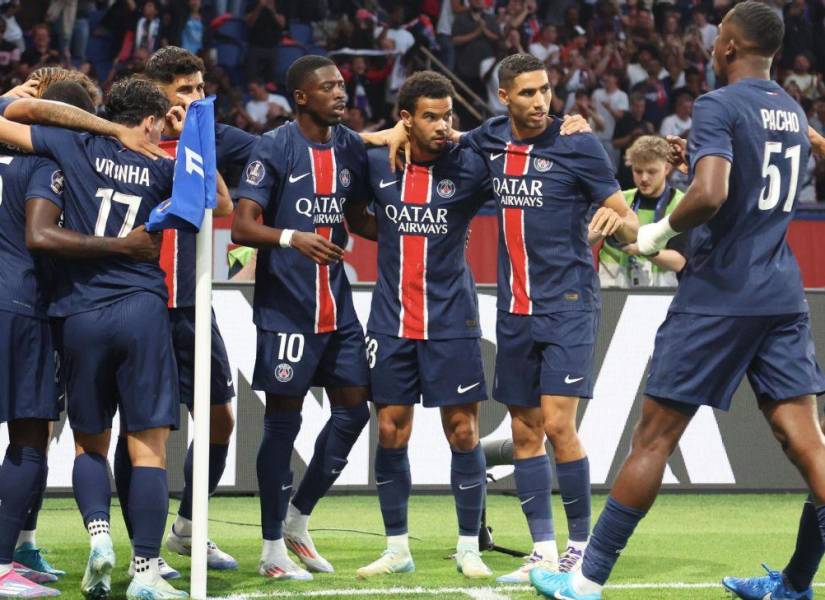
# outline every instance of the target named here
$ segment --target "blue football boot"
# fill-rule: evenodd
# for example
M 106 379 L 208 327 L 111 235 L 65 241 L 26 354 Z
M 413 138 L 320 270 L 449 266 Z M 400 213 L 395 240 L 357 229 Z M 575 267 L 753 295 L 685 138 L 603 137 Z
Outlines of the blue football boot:
M 771 570 L 764 562 L 762 566 L 767 572 L 767 576 L 747 578 L 724 577 L 722 584 L 727 590 L 743 600 L 813 600 L 813 588 L 798 592 L 794 591 L 785 581 L 781 572 Z
M 546 597 L 561 600 L 602 600 L 601 592 L 586 594 L 580 594 L 575 591 L 572 584 L 574 573 L 560 573 L 547 570 L 540 567 L 536 567 L 531 570 L 529 574 L 530 582 L 540 594 Z

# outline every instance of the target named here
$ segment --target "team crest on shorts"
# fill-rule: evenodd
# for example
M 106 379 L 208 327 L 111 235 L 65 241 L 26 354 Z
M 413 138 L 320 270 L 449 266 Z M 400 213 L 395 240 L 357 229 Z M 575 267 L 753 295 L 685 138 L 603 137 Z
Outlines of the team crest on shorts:
M 539 172 L 543 173 L 548 171 L 553 167 L 553 162 L 549 160 L 544 158 L 536 157 L 533 161 L 534 168 Z
M 277 365 L 275 369 L 275 378 L 280 382 L 285 383 L 291 381 L 293 377 L 294 373 L 292 366 L 286 363 L 282 363 Z
M 339 180 L 341 184 L 344 188 L 348 188 L 351 183 L 351 173 L 349 169 L 345 168 L 339 172 Z
M 59 195 L 63 193 L 65 180 L 63 172 L 60 170 L 55 170 L 51 176 L 50 187 L 53 192 L 54 193 Z
M 258 186 L 264 178 L 264 166 L 260 161 L 256 160 L 248 165 L 245 170 L 245 179 L 248 184 Z
M 455 194 L 456 188 L 454 183 L 449 179 L 442 179 L 437 185 L 436 190 L 439 196 L 446 199 L 451 197 Z

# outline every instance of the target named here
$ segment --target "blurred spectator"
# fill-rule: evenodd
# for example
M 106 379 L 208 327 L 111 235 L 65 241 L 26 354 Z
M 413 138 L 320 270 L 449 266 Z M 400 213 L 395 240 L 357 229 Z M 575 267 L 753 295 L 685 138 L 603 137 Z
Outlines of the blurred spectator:
M 415 37 L 403 26 L 404 16 L 404 5 L 399 2 L 391 10 L 386 25 L 376 28 L 375 36 L 379 47 L 384 50 L 396 52 L 394 62 L 387 84 L 387 98 L 390 103 L 394 103 L 395 95 L 406 78 L 403 56 L 415 45 Z
M 8 41 L 3 37 L 6 27 L 6 21 L 0 18 L 0 71 L 4 76 L 8 75 L 11 71 L 19 62 L 22 54 L 19 48 L 14 44 Z
M 286 26 L 286 18 L 277 11 L 275 0 L 252 0 L 248 5 L 246 18 L 248 46 L 247 55 L 247 80 L 262 78 L 268 82 L 275 82 L 275 75 L 277 44 L 280 42 L 282 31 Z
M 615 72 L 608 72 L 602 78 L 603 86 L 593 92 L 592 99 L 595 111 L 599 114 L 603 126 L 594 128 L 594 132 L 605 148 L 615 167 L 618 165 L 620 151 L 613 145 L 612 141 L 617 121 L 623 118 L 629 108 L 629 99 L 626 93 L 619 87 L 620 81 L 619 74 Z
M 692 125 L 692 117 L 693 99 L 688 91 L 680 91 L 676 97 L 675 106 L 675 113 L 668 116 L 663 120 L 660 129 L 660 134 L 665 137 L 671 135 L 686 138 Z
M 188 14 L 185 18 L 180 36 L 180 46 L 196 55 L 204 45 L 204 27 L 203 18 L 201 14 L 201 0 L 188 0 Z
M 6 25 L 5 31 L 3 37 L 4 40 L 15 45 L 22 53 L 25 49 L 25 42 L 23 32 L 15 17 L 19 9 L 19 0 L 0 0 L 0 13 L 5 21 Z
M 58 64 L 60 61 L 60 56 L 57 50 L 52 47 L 50 30 L 48 25 L 42 23 L 35 26 L 32 30 L 32 41 L 31 45 L 22 55 L 20 61 L 23 65 L 26 65 L 30 71 L 48 64 Z
M 628 64 L 627 69 L 628 84 L 631 89 L 639 83 L 641 83 L 649 77 L 648 66 L 653 59 L 659 57 L 655 47 L 649 46 L 643 46 L 639 48 L 634 61 Z M 666 76 L 666 72 L 662 72 L 659 78 Z
M 718 35 L 718 27 L 708 22 L 707 17 L 707 11 L 703 6 L 699 5 L 692 10 L 691 16 L 693 25 L 697 30 L 705 50 L 709 52 L 711 51 Z
M 267 83 L 259 79 L 251 82 L 248 87 L 250 95 L 250 99 L 245 106 L 245 110 L 250 119 L 262 130 L 270 119 L 289 115 L 293 112 L 288 100 L 284 96 L 270 92 L 267 88 Z
M 787 88 L 791 83 L 795 83 L 799 90 L 802 96 L 811 99 L 815 98 L 821 95 L 822 85 L 821 75 L 811 73 L 811 57 L 808 52 L 797 54 L 794 59 L 792 72 L 784 79 L 783 86 Z
M 349 65 L 342 65 L 340 69 L 347 85 L 348 103 L 361 109 L 365 112 L 367 119 L 377 119 L 385 116 L 384 105 L 384 83 L 394 67 L 393 60 L 387 60 L 382 68 L 368 68 L 367 58 L 363 56 L 353 56 Z
M 580 115 L 587 120 L 592 130 L 596 131 L 604 129 L 604 121 L 598 112 L 594 111 L 591 104 L 591 100 L 586 90 L 581 89 L 575 92 L 574 99 L 574 103 L 569 113 Z
M 149 0 L 143 5 L 142 12 L 142 16 L 138 21 L 134 36 L 134 49 L 145 49 L 150 55 L 161 46 L 161 20 L 155 0 Z
M 630 109 L 622 118 L 617 121 L 614 132 L 613 143 L 614 147 L 620 151 L 619 166 L 617 173 L 617 177 L 621 186 L 625 188 L 632 186 L 632 174 L 625 160 L 625 153 L 635 140 L 644 135 L 654 134 L 656 130 L 653 124 L 645 119 L 646 101 L 644 95 L 635 91 L 630 97 Z
M 78 7 L 78 0 L 51 0 L 45 17 L 46 21 L 54 24 L 58 40 L 58 48 L 62 56 L 68 61 L 71 57 L 71 49 L 70 49 Z
M 560 54 L 560 47 L 556 44 L 558 35 L 556 26 L 548 23 L 543 26 L 540 36 L 538 40 L 530 44 L 529 51 L 540 60 L 548 64 L 559 62 Z
M 825 97 L 820 97 L 815 100 L 813 104 L 813 113 L 809 118 L 809 125 L 822 135 L 825 134 Z
M 785 34 L 781 56 L 781 63 L 783 68 L 792 68 L 796 55 L 812 50 L 812 26 L 805 14 L 805 0 L 791 0 L 785 7 L 784 14 Z
M 465 0 L 442 0 L 436 31 L 439 48 L 439 57 L 448 69 L 453 70 L 455 66 L 455 53 L 452 40 L 452 28 L 456 15 L 467 11 L 468 7 Z
M 669 103 L 668 92 L 660 77 L 661 69 L 661 64 L 658 58 L 652 57 L 647 63 L 647 71 L 648 75 L 647 79 L 641 82 L 632 88 L 632 91 L 640 93 L 644 95 L 646 101 L 645 114 L 644 112 L 645 120 L 649 121 L 657 128 L 667 114 Z
M 484 12 L 485 0 L 470 0 L 470 10 L 456 16 L 453 27 L 453 43 L 455 48 L 456 72 L 474 92 L 483 97 L 484 93 L 484 85 L 480 76 L 480 64 L 486 58 L 494 57 L 501 38 L 500 29 L 494 17 Z

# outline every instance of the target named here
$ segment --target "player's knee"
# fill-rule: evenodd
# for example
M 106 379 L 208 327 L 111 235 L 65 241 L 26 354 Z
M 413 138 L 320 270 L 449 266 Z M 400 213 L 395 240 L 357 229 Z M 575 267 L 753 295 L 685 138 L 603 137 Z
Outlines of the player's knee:
M 463 452 L 467 452 L 474 449 L 479 442 L 478 431 L 473 422 L 469 419 L 456 423 L 448 433 L 448 442 L 452 448 Z
M 514 419 L 512 427 L 514 449 L 518 457 L 534 456 L 542 452 L 544 447 L 545 437 L 545 432 L 540 421 L 535 423 Z
M 406 446 L 409 440 L 411 429 L 401 425 L 396 421 L 389 419 L 379 419 L 379 445 L 384 448 L 400 448 Z
M 335 426 L 340 429 L 357 437 L 368 423 L 370 418 L 370 411 L 366 402 L 347 408 L 340 408 L 334 407 L 331 413 L 331 417 Z
M 166 468 L 166 443 L 170 432 L 168 427 L 154 428 L 137 432 L 130 432 L 127 434 L 129 454 L 133 466 L 140 467 L 145 467 Z
M 563 447 L 574 443 L 578 444 L 578 438 L 574 423 L 570 423 L 563 420 L 549 419 L 545 419 L 543 424 L 544 428 L 544 432 L 554 448 Z

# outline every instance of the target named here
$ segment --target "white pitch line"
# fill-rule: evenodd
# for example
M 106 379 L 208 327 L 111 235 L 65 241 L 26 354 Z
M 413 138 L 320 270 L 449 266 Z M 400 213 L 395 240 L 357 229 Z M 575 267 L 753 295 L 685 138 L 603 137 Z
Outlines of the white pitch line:
M 284 591 L 242 593 L 223 596 L 209 597 L 215 600 L 249 600 L 257 598 L 314 598 L 337 597 L 364 597 L 386 595 L 399 595 L 400 597 L 418 595 L 466 594 L 475 600 L 504 600 L 509 597 L 501 593 L 512 592 L 528 592 L 534 589 L 529 585 L 502 585 L 493 587 L 446 587 L 442 588 L 410 587 L 369 588 L 362 589 L 354 588 L 316 590 L 300 592 Z M 649 583 L 628 583 L 607 585 L 605 589 L 622 590 L 638 590 L 661 589 L 675 590 L 684 589 L 722 589 L 721 582 L 701 582 L 697 583 L 679 582 L 653 582 Z M 813 587 L 825 587 L 825 583 L 812 583 Z

